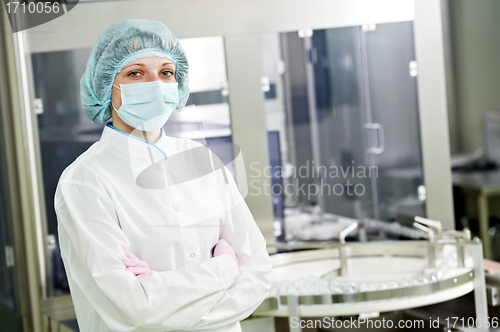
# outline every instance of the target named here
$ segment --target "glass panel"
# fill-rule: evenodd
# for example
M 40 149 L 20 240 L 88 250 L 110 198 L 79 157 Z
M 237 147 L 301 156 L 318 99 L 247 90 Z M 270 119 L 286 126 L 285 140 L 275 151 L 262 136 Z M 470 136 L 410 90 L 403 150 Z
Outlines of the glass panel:
M 104 125 L 100 125 L 90 122 L 80 104 L 79 87 L 80 80 L 85 70 L 86 62 L 90 53 L 90 49 L 32 54 L 32 61 L 36 98 L 40 99 L 43 104 L 43 113 L 38 115 L 44 188 L 47 216 L 47 229 L 50 243 L 48 248 L 52 280 L 52 295 L 58 295 L 70 293 L 64 268 L 59 252 L 59 247 L 57 241 L 57 220 L 55 212 L 53 199 L 59 178 L 65 168 L 99 139 Z
M 261 36 L 261 52 L 262 74 L 269 82 L 269 90 L 265 95 L 265 108 L 268 131 L 280 131 L 280 151 L 283 171 L 281 176 L 285 221 L 279 224 L 280 202 L 273 197 L 275 216 L 275 233 L 277 241 L 304 240 L 329 240 L 345 225 L 337 216 L 356 218 L 372 217 L 371 183 L 368 176 L 357 177 L 359 170 L 368 170 L 368 159 L 365 154 L 365 132 L 362 126 L 365 120 L 363 101 L 362 69 L 359 48 L 359 30 L 355 27 L 315 31 L 312 38 L 303 38 L 296 32 L 277 34 L 266 34 Z M 323 226 L 329 228 L 328 232 L 322 231 Z
M 224 161 L 229 170 L 235 175 L 234 163 L 230 163 L 233 159 L 230 119 L 230 112 L 228 98 L 227 77 L 224 44 L 223 37 L 219 36 L 183 39 L 181 41 L 188 58 L 189 64 L 189 78 L 190 96 L 185 108 L 182 112 L 173 114 L 164 128 L 168 136 L 191 138 L 207 146 Z
M 172 114 L 164 129 L 170 136 L 187 137 L 194 139 L 201 139 L 209 137 L 227 137 L 231 136 L 229 107 L 228 99 L 226 66 L 224 48 L 224 42 L 222 37 L 210 37 L 183 39 L 181 42 L 188 58 L 189 64 L 189 78 L 190 96 L 186 107 L 182 112 Z
M 7 178 L 6 167 L 7 164 L 5 152 L 5 146 L 0 145 L 0 305 L 8 308 L 12 310 L 16 309 L 14 286 L 14 258 L 12 232 L 10 228 L 9 217 L 7 207 L 9 196 L 10 198 Z M 0 128 L 3 128 L 2 113 L 0 109 Z M 0 92 L 0 108 L 1 106 L 1 99 L 2 97 Z
M 314 66 L 314 93 L 317 116 L 319 142 L 319 146 L 322 163 L 329 172 L 325 177 L 326 187 L 333 190 L 324 191 L 325 212 L 355 218 L 374 217 L 373 199 L 372 195 L 373 191 L 370 175 L 373 171 L 369 164 L 369 159 L 366 153 L 366 132 L 363 125 L 367 121 L 364 107 L 363 70 L 359 45 L 359 27 L 349 27 L 314 31 L 311 50 Z
M 411 22 L 403 22 L 377 25 L 373 31 L 363 31 L 367 58 L 367 75 L 369 79 L 371 122 L 378 124 L 382 127 L 385 145 L 383 152 L 373 155 L 373 163 L 378 167 L 377 188 L 380 219 L 410 223 L 413 215 L 425 216 L 424 198 L 418 195 L 419 186 L 423 186 L 421 152 L 419 128 L 417 85 L 417 71 L 415 59 L 413 37 L 413 26 Z
M 49 251 L 51 268 L 53 295 L 68 294 L 69 289 L 57 242 L 57 221 L 53 201 L 56 187 L 62 171 L 95 142 L 100 139 L 104 124 L 92 124 L 80 105 L 79 85 L 90 53 L 90 49 L 32 54 L 32 61 L 36 96 L 43 105 L 43 112 L 38 116 L 47 217 L 49 240 Z M 186 52 L 190 66 L 190 84 L 191 94 L 186 107 L 182 112 L 173 114 L 164 127 L 166 134 L 170 136 L 191 138 L 209 146 L 213 143 L 231 142 L 229 107 L 227 99 L 227 82 L 223 38 L 218 36 L 180 40 Z M 232 160 L 231 144 L 212 144 L 217 147 L 216 153 L 224 160 Z M 234 173 L 231 163 L 227 167 Z
M 413 215 L 424 215 L 425 188 L 423 188 L 416 81 L 416 65 L 414 57 L 412 22 L 404 22 L 364 27 L 351 27 L 283 33 L 261 34 L 261 68 L 267 131 L 279 133 L 279 150 L 272 147 L 276 142 L 269 138 L 273 190 L 273 197 L 275 216 L 275 235 L 278 242 L 297 240 L 332 240 L 338 238 L 338 232 L 355 219 L 362 220 L 372 219 L 388 221 L 411 222 Z M 279 174 L 275 168 L 284 170 Z M 375 233 L 374 238 L 381 238 Z

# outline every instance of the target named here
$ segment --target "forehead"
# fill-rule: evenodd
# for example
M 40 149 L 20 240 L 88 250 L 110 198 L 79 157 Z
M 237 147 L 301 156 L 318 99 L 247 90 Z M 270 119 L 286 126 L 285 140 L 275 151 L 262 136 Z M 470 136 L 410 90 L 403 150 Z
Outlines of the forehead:
M 147 57 L 149 58 L 144 58 L 138 59 L 132 62 L 131 62 L 124 67 L 124 69 L 128 67 L 135 66 L 156 67 L 167 65 L 174 65 L 173 61 L 167 58 L 157 57 Z

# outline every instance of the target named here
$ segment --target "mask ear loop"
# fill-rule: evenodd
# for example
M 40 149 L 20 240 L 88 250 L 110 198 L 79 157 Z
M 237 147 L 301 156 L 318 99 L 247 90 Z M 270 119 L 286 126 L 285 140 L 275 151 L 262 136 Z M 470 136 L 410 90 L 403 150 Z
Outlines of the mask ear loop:
M 114 105 L 112 101 L 112 97 L 111 99 L 111 103 L 113 108 L 116 112 L 118 111 Z M 121 88 L 113 84 L 112 85 L 120 90 L 123 90 Z

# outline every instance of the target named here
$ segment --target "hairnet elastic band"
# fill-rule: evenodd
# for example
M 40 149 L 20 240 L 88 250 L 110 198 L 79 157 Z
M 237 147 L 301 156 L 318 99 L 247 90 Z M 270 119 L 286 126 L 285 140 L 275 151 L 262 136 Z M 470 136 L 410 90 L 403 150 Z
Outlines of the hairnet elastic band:
M 126 65 L 132 62 L 142 58 L 155 57 L 167 58 L 174 62 L 177 68 L 177 60 L 169 53 L 163 50 L 155 48 L 149 48 L 145 49 L 142 49 L 127 56 L 122 60 L 116 68 L 114 75 L 118 74 Z

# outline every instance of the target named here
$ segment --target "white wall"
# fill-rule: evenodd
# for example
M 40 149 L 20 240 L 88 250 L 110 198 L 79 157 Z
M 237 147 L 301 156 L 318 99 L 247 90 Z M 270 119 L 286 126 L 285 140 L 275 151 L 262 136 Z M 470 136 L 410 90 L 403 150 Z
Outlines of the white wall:
M 457 153 L 470 153 L 483 145 L 482 138 L 482 127 L 481 123 L 483 113 L 492 109 L 500 109 L 500 1 L 496 0 L 449 0 L 451 28 L 452 56 L 455 81 L 455 108 L 457 119 L 456 133 L 450 137 L 456 137 Z

